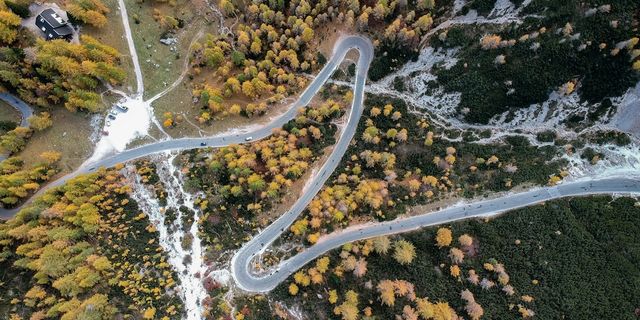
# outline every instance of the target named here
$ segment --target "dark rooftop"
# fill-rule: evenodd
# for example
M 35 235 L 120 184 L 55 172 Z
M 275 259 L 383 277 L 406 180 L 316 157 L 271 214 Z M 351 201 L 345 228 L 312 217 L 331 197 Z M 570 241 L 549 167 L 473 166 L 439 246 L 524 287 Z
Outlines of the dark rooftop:
M 63 36 L 71 35 L 73 34 L 73 30 L 68 24 L 60 27 L 54 29 L 54 30 L 58 35 Z
M 67 21 L 66 21 L 56 13 L 53 9 L 49 8 L 47 8 L 40 13 L 40 16 L 42 16 L 52 28 L 56 29 L 67 25 Z M 67 26 L 67 27 L 70 31 L 72 29 Z

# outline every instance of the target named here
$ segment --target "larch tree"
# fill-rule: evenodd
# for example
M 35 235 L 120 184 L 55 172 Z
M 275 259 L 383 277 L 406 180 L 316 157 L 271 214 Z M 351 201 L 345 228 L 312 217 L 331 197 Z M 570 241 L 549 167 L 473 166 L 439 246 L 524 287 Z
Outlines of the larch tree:
M 463 251 L 455 247 L 450 249 L 449 257 L 452 263 L 456 264 L 460 264 L 463 262 L 464 258 L 464 253 Z
M 381 236 L 373 239 L 374 251 L 379 254 L 383 255 L 387 253 L 389 250 L 391 246 L 391 242 L 388 236 Z
M 480 304 L 477 303 L 472 293 L 467 289 L 466 289 L 461 292 L 461 297 L 466 303 L 465 310 L 469 316 L 471 320 L 476 320 L 480 319 L 483 315 L 484 311 Z
M 336 290 L 334 289 L 332 290 L 330 290 L 328 294 L 328 300 L 330 304 L 334 304 L 336 303 L 338 299 L 338 295 Z
M 367 270 L 367 262 L 364 258 L 360 258 L 356 263 L 355 267 L 354 268 L 353 273 L 357 278 L 361 278 L 362 277 L 366 274 Z
M 377 291 L 379 292 L 382 304 L 392 307 L 395 303 L 395 286 L 393 281 L 389 280 L 383 280 L 378 283 L 377 287 Z
M 350 290 L 345 293 L 345 301 L 341 305 L 334 308 L 334 314 L 341 315 L 343 320 L 354 320 L 358 319 L 359 315 L 358 302 L 358 295 L 354 290 Z
M 9 44 L 13 43 L 16 39 L 18 34 L 18 29 L 20 25 L 22 19 L 7 7 L 4 0 L 0 0 L 0 44 Z
M 100 28 L 103 27 L 107 24 L 107 19 L 104 15 L 110 12 L 109 8 L 103 4 L 100 0 L 71 0 L 66 6 L 66 10 L 74 17 L 79 20 L 83 22 Z
M 480 40 L 481 47 L 485 50 L 494 49 L 498 48 L 502 39 L 499 35 L 493 34 L 488 34 L 483 36 Z
M 411 263 L 415 257 L 416 253 L 415 252 L 415 248 L 413 244 L 405 240 L 399 240 L 394 243 L 394 259 L 402 265 L 406 265 Z
M 466 234 L 464 234 L 458 237 L 458 243 L 463 247 L 470 247 L 473 243 L 473 239 L 470 235 Z
M 403 308 L 403 314 L 402 316 L 403 320 L 418 320 L 418 314 L 415 309 L 414 309 L 409 305 L 405 305 Z
M 47 112 L 43 112 L 38 115 L 33 115 L 28 118 L 29 126 L 33 129 L 37 131 L 42 131 L 50 127 L 53 123 L 53 122 L 49 113 Z
M 452 233 L 450 229 L 445 227 L 443 227 L 438 229 L 436 236 L 436 245 L 441 248 L 445 247 L 450 245 L 452 241 Z
M 298 286 L 294 283 L 291 283 L 288 289 L 288 290 L 290 294 L 296 296 L 299 290 Z

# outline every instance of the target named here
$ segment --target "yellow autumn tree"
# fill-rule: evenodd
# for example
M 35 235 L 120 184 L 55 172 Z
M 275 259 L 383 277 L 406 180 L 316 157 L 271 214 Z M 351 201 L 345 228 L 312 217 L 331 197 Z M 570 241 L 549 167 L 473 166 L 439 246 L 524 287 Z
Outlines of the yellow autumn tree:
M 47 112 L 43 112 L 39 114 L 41 115 L 33 115 L 28 118 L 27 119 L 29 123 L 30 128 L 31 128 L 37 131 L 42 131 L 50 127 L 53 123 L 53 122 L 49 113 Z
M 415 252 L 415 248 L 413 244 L 405 240 L 399 240 L 394 243 L 394 259 L 402 265 L 406 265 L 411 263 L 415 257 L 416 253 Z
M 499 47 L 501 40 L 502 40 L 500 36 L 495 34 L 487 34 L 480 39 L 480 42 L 482 49 L 487 50 L 491 49 L 495 49 Z
M 367 270 L 367 263 L 365 259 L 364 258 L 360 258 L 356 263 L 356 264 L 353 271 L 354 276 L 355 276 L 358 278 L 360 278 L 366 274 Z
M 350 290 L 345 293 L 345 301 L 340 305 L 334 308 L 334 313 L 337 315 L 341 315 L 343 320 L 354 320 L 358 319 L 359 312 L 358 307 L 358 295 L 354 290 Z
M 0 43 L 11 44 L 16 40 L 21 20 L 20 16 L 19 16 L 14 13 L 6 6 L 4 1 L 0 1 Z
M 458 265 L 452 265 L 450 268 L 450 275 L 455 278 L 461 277 L 460 276 L 460 269 Z
M 379 293 L 382 304 L 392 307 L 395 303 L 395 287 L 393 281 L 389 280 L 381 280 L 377 286 L 377 290 Z
M 316 269 L 317 269 L 319 273 L 323 274 L 327 271 L 329 267 L 330 259 L 329 257 L 325 257 L 318 259 L 316 262 Z
M 450 258 L 452 263 L 457 264 L 459 264 L 463 262 L 464 258 L 464 253 L 463 251 L 455 247 L 450 249 L 449 258 Z
M 299 290 L 298 286 L 294 283 L 291 283 L 288 289 L 288 290 L 290 294 L 296 296 Z
M 156 313 L 156 309 L 152 307 L 153 308 L 149 308 L 144 311 L 143 316 L 144 319 L 154 319 Z
M 474 297 L 472 293 L 467 289 L 466 289 L 461 292 L 461 296 L 462 300 L 466 301 L 465 309 L 471 320 L 479 320 L 483 316 L 484 312 L 483 308 L 476 302 Z
M 473 238 L 467 234 L 462 234 L 458 239 L 459 244 L 463 247 L 468 247 L 472 245 L 473 243 Z
M 450 245 L 452 241 L 452 233 L 450 229 L 445 227 L 443 227 L 438 229 L 436 236 L 436 245 L 441 248 L 445 247 Z
M 430 302 L 427 298 L 417 298 L 416 301 L 416 310 L 419 315 L 424 319 L 433 320 L 453 320 L 458 319 L 458 317 L 453 309 L 445 302 L 440 302 L 434 303 Z
M 336 303 L 338 299 L 338 295 L 336 290 L 334 289 L 329 291 L 328 300 L 330 304 L 334 304 Z
M 374 251 L 379 254 L 386 254 L 390 248 L 391 247 L 391 243 L 390 239 L 386 236 L 381 236 L 373 239 L 373 241 Z

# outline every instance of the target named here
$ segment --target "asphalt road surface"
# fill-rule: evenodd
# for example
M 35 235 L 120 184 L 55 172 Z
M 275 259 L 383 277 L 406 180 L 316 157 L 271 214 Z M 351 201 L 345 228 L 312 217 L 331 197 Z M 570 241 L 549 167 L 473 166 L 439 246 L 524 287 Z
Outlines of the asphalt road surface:
M 57 186 L 78 175 L 95 171 L 100 167 L 108 167 L 159 152 L 209 147 L 219 147 L 263 139 L 295 117 L 299 108 L 307 105 L 328 79 L 344 58 L 347 52 L 354 48 L 359 52 L 354 89 L 354 96 L 348 120 L 332 153 L 320 169 L 308 182 L 302 195 L 290 209 L 247 243 L 234 256 L 231 263 L 231 272 L 238 286 L 243 290 L 255 292 L 265 292 L 274 288 L 291 274 L 322 254 L 345 243 L 377 236 L 405 232 L 419 228 L 472 218 L 490 217 L 514 209 L 562 197 L 612 193 L 631 194 L 640 194 L 640 179 L 624 177 L 567 183 L 553 187 L 542 188 L 521 193 L 507 195 L 503 197 L 445 209 L 440 211 L 391 221 L 364 225 L 334 233 L 323 238 L 315 245 L 287 260 L 280 263 L 274 271 L 265 275 L 255 275 L 251 266 L 252 259 L 261 253 L 290 226 L 322 187 L 328 178 L 338 165 L 354 135 L 363 110 L 364 90 L 368 69 L 373 57 L 374 50 L 370 40 L 357 36 L 348 36 L 340 39 L 334 48 L 333 56 L 298 99 L 290 107 L 287 112 L 272 122 L 256 130 L 231 135 L 200 138 L 188 138 L 163 141 L 124 151 L 94 163 L 85 164 L 76 171 L 48 184 L 34 195 L 42 194 L 46 189 Z M 11 218 L 20 208 L 10 210 L 0 210 L 0 218 Z
M 33 115 L 33 108 L 29 105 L 24 102 L 20 99 L 9 93 L 3 92 L 5 93 L 0 93 L 0 100 L 4 101 L 16 109 L 21 113 L 21 121 L 19 126 L 25 127 L 29 126 L 27 119 Z
M 166 140 L 141 146 L 118 153 L 93 163 L 85 163 L 75 171 L 49 183 L 38 191 L 31 199 L 44 193 L 47 189 L 58 186 L 76 176 L 96 171 L 99 167 L 109 167 L 156 153 L 174 150 L 182 150 L 209 147 L 220 147 L 263 139 L 271 135 L 273 130 L 281 127 L 297 115 L 298 109 L 307 105 L 333 73 L 350 49 L 355 48 L 359 50 L 361 56 L 359 60 L 354 95 L 353 107 L 350 112 L 349 123 L 342 136 L 348 135 L 349 139 L 341 139 L 329 160 L 333 165 L 333 169 L 338 164 L 351 139 L 357 127 L 357 123 L 362 113 L 362 104 L 364 97 L 364 88 L 368 67 L 373 55 L 373 46 L 367 38 L 356 36 L 349 36 L 340 39 L 336 44 L 331 58 L 307 88 L 286 112 L 273 121 L 254 131 L 249 131 L 232 135 L 207 137 Z M 11 209 L 0 209 L 0 218 L 7 219 L 15 215 L 21 207 Z M 328 174 L 323 181 L 328 178 Z
M 324 253 L 346 243 L 378 236 L 407 232 L 418 228 L 443 224 L 466 219 L 491 217 L 507 211 L 563 197 L 618 193 L 623 194 L 640 194 L 640 180 L 627 178 L 611 178 L 606 179 L 568 183 L 552 187 L 547 187 L 520 193 L 512 194 L 499 198 L 449 208 L 439 211 L 386 222 L 368 224 L 350 228 L 321 238 L 319 242 L 287 260 L 280 263 L 275 270 L 268 274 L 258 276 L 251 273 L 251 260 L 260 253 L 285 230 L 297 215 L 291 211 L 287 213 L 287 219 L 279 219 L 255 237 L 236 253 L 232 261 L 232 274 L 238 286 L 245 291 L 258 292 L 266 292 L 271 290 L 293 273 Z
M 0 100 L 4 101 L 14 108 L 20 112 L 21 116 L 21 120 L 19 126 L 24 127 L 29 127 L 28 120 L 27 120 L 33 113 L 33 108 L 18 98 L 9 93 L 3 92 L 5 93 L 0 93 Z M 8 153 L 3 153 L 5 154 L 0 154 L 0 161 L 4 160 L 8 157 Z
M 252 275 L 250 263 L 253 258 L 272 243 L 283 232 L 290 226 L 322 187 L 326 181 L 336 168 L 347 149 L 354 135 L 363 110 L 364 90 L 368 69 L 373 57 L 374 50 L 370 41 L 360 37 L 350 37 L 341 39 L 334 50 L 334 54 L 329 63 L 336 66 L 343 59 L 346 52 L 351 48 L 358 50 L 359 56 L 356 72 L 356 79 L 354 89 L 354 96 L 347 124 L 342 131 L 333 151 L 321 168 L 310 180 L 306 185 L 303 193 L 289 210 L 281 216 L 265 229 L 244 245 L 234 256 L 231 263 L 232 274 L 240 288 L 249 291 L 267 291 L 273 288 L 287 277 L 295 269 L 291 268 L 296 264 L 285 263 L 287 270 L 292 270 L 291 272 L 275 273 L 271 275 L 259 278 Z M 329 78 L 325 75 L 323 81 Z

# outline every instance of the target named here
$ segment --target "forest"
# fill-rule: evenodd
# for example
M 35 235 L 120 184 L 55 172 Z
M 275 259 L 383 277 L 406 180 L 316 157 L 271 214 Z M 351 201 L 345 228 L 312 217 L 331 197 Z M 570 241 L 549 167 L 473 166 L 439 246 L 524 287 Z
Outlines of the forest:
M 4 206 L 9 207 L 17 204 L 21 199 L 28 198 L 34 191 L 38 190 L 41 184 L 46 182 L 57 173 L 56 164 L 60 158 L 60 153 L 51 151 L 40 154 L 41 162 L 29 168 L 24 168 L 23 160 L 17 157 L 12 157 L 0 162 L 0 201 Z
M 82 110 L 90 112 L 102 111 L 103 106 L 100 96 L 95 91 L 99 86 L 104 84 L 117 85 L 124 81 L 125 73 L 119 66 L 120 52 L 87 35 L 81 35 L 79 45 L 62 40 L 45 41 L 29 31 L 20 27 L 21 19 L 4 0 L 0 0 L 0 14 L 5 19 L 0 19 L 0 90 L 17 92 L 24 101 L 35 106 L 46 108 L 53 106 L 63 106 L 71 111 Z M 27 8 L 30 2 L 17 4 L 12 2 L 14 8 Z M 78 6 L 77 1 L 71 1 L 71 6 Z M 99 0 L 92 2 L 104 7 Z M 19 10 L 24 14 L 24 9 Z
M 128 195 L 129 187 L 119 172 L 122 166 L 112 169 L 103 169 L 93 174 L 78 176 L 60 187 L 52 188 L 19 211 L 15 217 L 0 225 L 0 318 L 14 320 L 56 318 L 65 320 L 78 319 L 112 319 L 121 317 L 141 319 L 174 319 L 182 313 L 182 302 L 176 292 L 176 275 L 166 260 L 166 255 L 157 242 L 157 232 L 144 213 L 139 210 L 136 203 Z
M 27 146 L 31 137 L 47 130 L 54 125 L 52 114 L 53 109 L 63 107 L 71 112 L 95 113 L 104 111 L 105 104 L 99 91 L 108 86 L 117 86 L 125 80 L 125 71 L 119 67 L 121 56 L 117 50 L 88 35 L 80 35 L 78 44 L 60 40 L 46 41 L 20 25 L 23 18 L 27 18 L 30 14 L 28 8 L 32 1 L 26 0 L 8 1 L 0 0 L 0 92 L 8 92 L 20 97 L 23 101 L 35 108 L 34 115 L 27 119 L 28 126 L 21 126 L 15 121 L 5 121 L 0 128 L 0 153 L 9 157 L 0 164 L 0 201 L 3 207 L 13 207 L 35 192 L 58 172 L 57 164 L 62 156 L 71 157 L 48 149 L 40 150 L 42 161 L 22 158 L 21 153 Z M 70 15 L 80 23 L 87 22 L 102 26 L 106 20 L 104 14 L 109 11 L 100 0 L 86 1 L 74 0 L 67 3 Z M 24 160 L 29 160 L 29 167 L 24 167 Z M 56 124 L 59 126 L 75 124 Z
M 212 251 L 224 247 L 225 250 L 239 246 L 246 235 L 251 233 L 256 223 L 263 223 L 262 219 L 289 194 L 293 187 L 312 167 L 327 148 L 335 143 L 336 126 L 332 122 L 343 115 L 352 98 L 351 91 L 327 89 L 327 99 L 321 102 L 313 103 L 300 111 L 298 116 L 268 138 L 252 144 L 234 145 L 214 150 L 205 149 L 188 152 L 189 180 L 187 184 L 194 190 L 203 190 L 207 196 L 202 206 L 206 209 L 205 220 L 201 228 L 207 243 L 212 245 Z
M 458 109 L 467 121 L 486 124 L 494 115 L 546 101 L 554 91 L 561 96 L 577 92 L 583 100 L 597 106 L 606 99 L 622 95 L 640 79 L 640 52 L 638 26 L 640 4 L 632 1 L 610 1 L 604 4 L 600 1 L 560 1 L 534 0 L 523 11 L 522 15 L 535 15 L 541 18 L 526 18 L 522 24 L 511 24 L 499 27 L 469 26 L 456 26 L 440 36 L 431 38 L 431 44 L 436 47 L 461 48 L 458 63 L 451 69 L 441 69 L 437 71 L 438 81 L 447 91 L 462 92 L 462 99 Z
M 635 319 L 635 313 L 640 303 L 637 284 L 640 279 L 640 239 L 635 231 L 640 225 L 640 209 L 635 199 L 601 196 L 558 200 L 509 212 L 495 219 L 466 221 L 390 237 L 377 238 L 346 245 L 317 259 L 277 288 L 271 296 L 286 306 L 295 303 L 318 319 L 357 319 L 344 311 L 344 304 L 355 302 L 357 309 L 353 310 L 359 319 L 392 319 L 397 315 L 405 319 L 452 319 L 423 312 L 426 305 L 420 297 L 429 297 L 430 303 L 446 301 L 459 316 L 471 319 L 561 318 L 572 319 Z M 248 313 L 245 319 L 263 319 Z
M 431 319 L 635 319 L 640 305 L 640 204 L 632 198 L 603 196 L 557 200 L 517 210 L 491 220 L 470 220 L 412 232 L 349 243 L 322 256 L 295 273 L 268 295 L 226 295 L 233 289 L 197 273 L 211 297 L 202 302 L 207 319 L 282 319 L 298 308 L 314 319 Z M 160 233 L 131 196 L 132 175 L 155 192 L 160 207 L 167 206 L 166 193 L 153 160 L 144 159 L 127 168 L 121 165 L 78 176 L 33 198 L 11 220 L 0 222 L 0 319 L 177 319 L 185 316 L 178 277 L 159 242 Z M 614 132 L 582 133 L 571 139 L 560 138 L 551 130 L 532 138 L 516 133 L 485 144 L 498 131 L 441 127 L 427 115 L 416 113 L 405 101 L 385 95 L 367 94 L 363 113 L 354 138 L 335 172 L 276 245 L 255 268 L 265 268 L 319 241 L 326 234 L 362 223 L 395 219 L 422 205 L 439 206 L 523 187 L 559 184 L 569 174 L 562 156 L 576 153 L 595 164 L 605 156 L 584 142 L 630 144 L 630 136 Z M 324 64 L 327 35 L 342 31 L 363 33 L 372 39 L 376 51 L 368 79 L 378 81 L 418 55 L 424 35 L 450 11 L 453 1 L 267 0 L 219 0 L 217 4 L 231 28 L 219 34 L 204 32 L 194 40 L 185 62 L 190 83 L 181 83 L 197 111 L 195 123 L 212 125 L 230 116 L 259 117 L 302 91 Z M 521 25 L 453 27 L 430 40 L 434 47 L 459 50 L 458 63 L 450 69 L 437 68 L 438 81 L 447 92 L 462 92 L 459 111 L 469 122 L 486 123 L 493 115 L 545 101 L 552 93 L 562 97 L 576 94 L 597 107 L 583 117 L 595 122 L 639 77 L 638 4 L 623 0 L 613 2 L 533 0 L 522 14 L 545 14 L 543 18 L 527 17 Z M 176 208 L 160 208 L 164 223 L 171 227 L 181 211 L 184 232 L 198 219 L 198 236 L 207 250 L 203 268 L 211 272 L 260 229 L 290 207 L 337 140 L 354 93 L 337 85 L 327 85 L 296 117 L 264 139 L 215 149 L 206 147 L 182 152 L 174 164 L 185 177 L 185 190 L 195 196 L 193 212 L 180 202 Z M 62 123 L 54 123 L 54 112 L 92 114 L 104 112 L 103 90 L 127 83 L 121 52 L 84 33 L 76 42 L 44 41 L 20 26 L 32 0 L 0 0 L 0 92 L 9 91 L 37 109 L 25 127 L 11 121 L 0 122 L 0 152 L 8 156 L 0 164 L 0 204 L 5 208 L 18 207 L 64 169 L 59 151 L 43 151 L 36 160 L 21 155 L 34 136 Z M 113 10 L 100 0 L 69 0 L 61 3 L 73 23 L 89 28 L 106 28 Z M 184 20 L 153 10 L 153 17 L 166 35 L 184 26 Z M 461 10 L 489 13 L 496 0 L 469 1 Z M 163 127 L 174 127 L 186 118 L 171 109 L 162 118 Z M 351 65 L 334 77 L 350 82 L 356 68 Z M 190 248 L 195 237 L 181 237 L 182 249 Z M 157 1 L 153 5 L 176 7 L 176 0 Z M 392 86 L 403 90 L 402 78 Z
M 534 146 L 525 138 L 517 136 L 506 137 L 503 143 L 481 144 L 470 141 L 451 141 L 450 133 L 409 111 L 402 100 L 381 96 L 367 95 L 364 114 L 360 122 L 353 147 L 349 148 L 338 168 L 301 217 L 293 224 L 283 240 L 297 239 L 307 244 L 312 244 L 322 235 L 362 221 L 391 220 L 406 213 L 413 206 L 445 200 L 449 198 L 476 197 L 495 191 L 505 191 L 527 183 L 540 185 L 555 184 L 565 176 L 563 160 L 553 160 L 563 151 L 557 146 Z
M 326 60 L 318 51 L 321 43 L 330 34 L 338 31 L 335 26 L 332 31 L 330 25 L 339 25 L 344 29 L 366 34 L 371 37 L 380 52 L 380 56 L 404 51 L 413 52 L 412 57 L 417 55 L 417 48 L 421 37 L 433 24 L 432 14 L 443 11 L 433 0 L 403 1 L 379 1 L 373 4 L 356 0 L 343 0 L 335 2 L 298 0 L 288 2 L 271 0 L 266 2 L 256 1 L 245 4 L 229 0 L 221 0 L 219 4 L 226 17 L 239 20 L 230 34 L 215 35 L 209 34 L 204 41 L 200 41 L 193 46 L 191 61 L 191 77 L 195 79 L 193 95 L 201 107 L 200 122 L 205 123 L 231 115 L 253 116 L 263 114 L 277 102 L 287 96 L 300 92 L 306 85 L 309 79 L 304 74 L 311 74 L 319 70 Z M 376 80 L 392 70 L 387 60 L 375 61 L 372 67 L 371 77 Z M 396 67 L 406 60 L 393 61 Z

